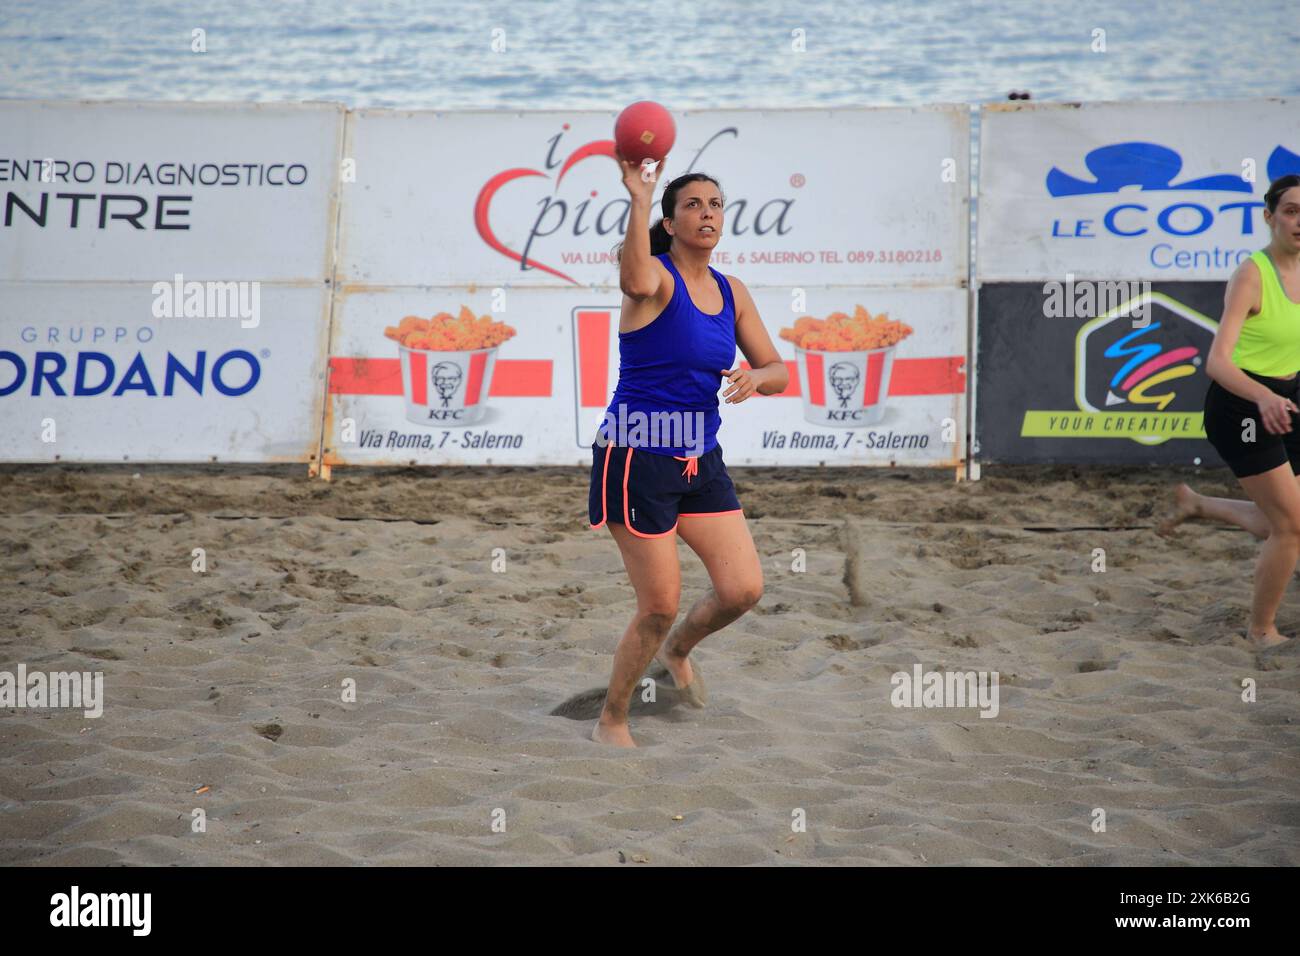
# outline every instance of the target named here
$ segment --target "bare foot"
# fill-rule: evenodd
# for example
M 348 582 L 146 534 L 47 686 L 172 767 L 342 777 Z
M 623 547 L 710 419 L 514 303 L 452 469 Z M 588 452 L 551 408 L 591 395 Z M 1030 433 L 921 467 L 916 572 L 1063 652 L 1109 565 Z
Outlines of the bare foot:
M 635 748 L 636 745 L 631 736 L 627 722 L 619 724 L 608 724 L 598 721 L 593 730 L 591 737 L 593 741 L 625 748 Z
M 1267 648 L 1276 646 L 1286 642 L 1288 638 L 1281 634 L 1274 626 L 1262 631 L 1252 628 L 1248 630 L 1248 639 L 1251 644 L 1259 648 Z
M 1169 536 L 1178 525 L 1199 515 L 1199 507 L 1198 503 L 1200 496 L 1196 493 L 1186 484 L 1179 484 L 1175 489 L 1174 496 L 1175 500 L 1173 512 L 1163 521 L 1156 528 L 1157 533 L 1163 536 Z
M 707 702 L 707 692 L 701 675 L 693 668 L 691 663 L 687 658 L 674 655 L 667 651 L 665 646 L 656 654 L 656 658 L 668 671 L 672 677 L 676 688 L 686 703 L 696 708 L 703 708 Z
M 689 685 L 693 678 L 693 672 L 689 659 L 670 653 L 667 649 L 667 641 L 665 641 L 656 654 L 655 659 L 664 666 L 672 676 L 676 687 L 681 688 Z

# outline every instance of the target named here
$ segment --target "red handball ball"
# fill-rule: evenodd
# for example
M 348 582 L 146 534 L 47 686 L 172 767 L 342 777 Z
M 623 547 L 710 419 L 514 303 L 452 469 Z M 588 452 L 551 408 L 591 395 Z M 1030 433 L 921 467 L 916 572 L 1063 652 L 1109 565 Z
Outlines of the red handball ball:
M 648 158 L 657 162 L 663 161 L 675 142 L 675 123 L 667 109 L 654 101 L 639 101 L 628 106 L 618 116 L 615 123 L 614 137 L 618 150 L 625 159 L 638 164 Z

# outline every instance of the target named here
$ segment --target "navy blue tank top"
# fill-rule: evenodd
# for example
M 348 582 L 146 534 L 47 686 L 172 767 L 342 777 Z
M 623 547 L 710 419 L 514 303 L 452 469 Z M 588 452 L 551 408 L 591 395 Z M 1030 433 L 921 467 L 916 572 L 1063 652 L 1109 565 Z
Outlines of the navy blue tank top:
M 723 295 L 723 309 L 714 316 L 697 309 L 669 253 L 657 256 L 674 277 L 673 295 L 664 310 L 647 325 L 630 333 L 619 333 L 620 365 L 618 383 L 600 430 L 615 444 L 678 457 L 703 455 L 715 449 L 720 422 L 718 394 L 723 380 L 722 371 L 733 367 L 736 353 L 736 311 L 730 284 L 719 271 L 709 268 Z M 638 419 L 644 425 L 639 433 L 636 427 Z

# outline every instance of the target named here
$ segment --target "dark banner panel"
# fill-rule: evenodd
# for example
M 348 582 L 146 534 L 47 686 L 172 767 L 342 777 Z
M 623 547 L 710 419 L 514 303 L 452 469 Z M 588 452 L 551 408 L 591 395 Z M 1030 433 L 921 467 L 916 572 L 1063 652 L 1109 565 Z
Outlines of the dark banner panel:
M 1015 463 L 1162 464 L 1222 466 L 1222 461 L 1203 435 L 1203 402 L 1210 380 L 1203 370 L 1222 310 L 1224 282 L 1114 283 L 1074 279 L 1067 283 L 1021 282 L 984 284 L 980 289 L 976 397 L 976 435 L 980 461 Z

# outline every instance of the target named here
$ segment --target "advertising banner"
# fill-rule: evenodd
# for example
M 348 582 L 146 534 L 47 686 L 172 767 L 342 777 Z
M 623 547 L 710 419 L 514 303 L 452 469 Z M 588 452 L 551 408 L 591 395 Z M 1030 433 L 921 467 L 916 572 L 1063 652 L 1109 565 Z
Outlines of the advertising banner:
M 329 276 L 343 110 L 339 104 L 102 103 L 0 101 L 0 194 L 5 202 L 0 228 L 0 281 L 170 281 L 177 272 L 190 279 L 320 282 Z
M 1273 178 L 1300 170 L 1300 129 L 1293 121 L 1296 103 L 1283 100 L 1211 103 L 1001 104 L 982 110 L 978 222 L 975 447 L 981 461 L 1029 462 L 1222 464 L 1204 437 L 1201 407 L 1210 382 L 1203 369 L 1222 309 L 1226 280 L 1242 260 L 1268 243 L 1262 196 Z
M 1240 262 L 1269 241 L 1262 217 L 1263 195 L 1272 179 L 1300 171 L 1300 100 L 1271 99 L 1236 102 L 1190 103 L 999 104 L 981 109 L 977 269 L 980 282 L 1081 278 L 1168 281 L 1225 281 Z
M 0 461 L 315 461 L 319 453 L 343 108 L 332 104 L 308 105 L 0 102 L 0 400 Z
M 1203 371 L 1222 303 L 1222 283 L 1155 283 L 1132 304 L 1121 303 L 1096 315 L 1044 318 L 1042 284 L 996 283 L 981 286 L 978 402 L 980 458 L 984 461 L 1075 463 L 1214 465 L 1220 463 L 1203 432 L 1203 401 L 1209 382 Z
M 628 202 L 613 152 L 614 112 L 445 113 L 362 110 L 349 113 L 346 153 L 356 180 L 345 174 L 339 270 L 342 283 L 376 285 L 534 285 L 563 288 L 618 285 L 618 268 L 611 252 L 625 232 Z M 967 276 L 969 109 L 965 105 L 894 109 L 682 112 L 676 115 L 678 139 L 665 164 L 665 181 L 688 172 L 707 172 L 721 183 L 727 222 L 712 266 L 740 276 L 749 285 L 883 285 L 956 284 Z
M 484 290 L 438 288 L 347 293 L 336 303 L 334 344 L 330 361 L 331 414 L 325 430 L 325 463 L 589 464 L 590 448 L 617 384 L 619 295 L 586 290 L 518 289 L 505 294 Z M 783 290 L 753 289 L 756 306 L 790 372 L 790 387 L 780 396 L 755 396 L 736 406 L 723 404 L 719 438 L 728 461 L 738 464 L 956 464 L 963 439 L 964 375 L 965 289 L 871 289 L 847 288 L 814 291 L 807 310 L 820 316 L 866 308 L 877 320 L 906 322 L 907 334 L 896 344 L 872 350 L 798 348 L 781 334 L 782 327 L 794 332 L 798 316 Z M 406 317 L 458 316 L 467 309 L 471 336 L 456 343 L 410 348 L 392 336 Z M 494 337 L 482 329 L 503 328 Z
M 317 455 L 324 393 L 324 365 L 329 297 L 326 287 L 300 288 L 268 283 L 244 292 L 252 317 L 186 317 L 174 286 L 165 283 L 0 283 L 0 461 L 309 462 Z
M 624 237 L 628 205 L 610 138 L 614 113 L 421 113 L 369 110 L 348 113 L 324 463 L 579 464 L 590 462 L 590 446 L 617 384 L 620 294 L 614 248 Z M 721 180 L 726 205 L 724 237 L 710 264 L 745 283 L 791 376 L 786 393 L 722 407 L 721 445 L 735 464 L 954 464 L 964 457 L 969 116 L 965 106 L 928 109 L 689 113 L 678 115 L 678 136 L 664 178 L 702 169 Z M 831 319 L 845 325 L 839 337 L 804 334 Z M 891 322 L 903 323 L 908 331 L 881 338 Z
M 0 398 L 11 426 L 0 441 L 4 460 L 311 461 L 324 443 L 324 463 L 582 463 L 617 382 L 619 295 L 613 248 L 623 237 L 628 206 L 608 137 L 614 114 L 343 112 L 333 105 L 1 104 L 9 157 L 0 166 L 6 211 L 0 243 Z M 925 109 L 683 113 L 668 176 L 707 165 L 722 182 L 727 203 L 725 237 L 712 265 L 746 282 L 791 377 L 786 393 L 723 408 L 727 460 L 755 464 L 953 464 L 963 457 L 965 407 L 968 110 L 964 106 Z

